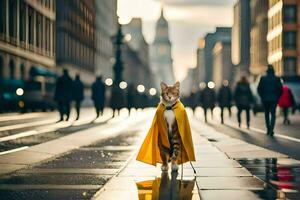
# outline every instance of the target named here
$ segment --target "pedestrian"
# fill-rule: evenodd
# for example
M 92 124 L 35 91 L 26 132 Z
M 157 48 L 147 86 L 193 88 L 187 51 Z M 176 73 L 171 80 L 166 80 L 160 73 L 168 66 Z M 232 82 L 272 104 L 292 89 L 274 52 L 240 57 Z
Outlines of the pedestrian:
M 92 99 L 94 103 L 94 105 L 96 112 L 96 118 L 97 118 L 104 113 L 103 112 L 105 101 L 105 92 L 106 90 L 104 82 L 102 81 L 102 77 L 100 76 L 98 77 L 97 77 L 95 82 L 93 83 L 92 88 Z
M 287 85 L 283 85 L 282 88 L 282 93 L 279 99 L 278 106 L 282 109 L 284 117 L 283 124 L 290 124 L 290 121 L 288 117 L 289 113 L 289 108 L 291 108 L 295 106 L 295 100 L 291 90 L 290 89 Z
M 214 88 L 215 87 L 211 87 L 205 86 L 205 88 L 201 91 L 200 95 L 200 99 L 201 105 L 204 111 L 204 116 L 206 124 L 207 122 L 207 110 L 209 109 L 211 113 L 211 118 L 213 118 L 213 110 L 215 106 L 216 100 L 216 94 Z
M 263 104 L 265 112 L 265 122 L 267 130 L 267 135 L 273 136 L 274 134 L 274 130 L 276 119 L 276 109 L 278 101 L 282 93 L 282 84 L 280 78 L 276 76 L 272 65 L 268 65 L 267 71 L 266 75 L 261 77 L 257 90 Z
M 240 128 L 241 126 L 241 115 L 243 111 L 244 109 L 246 113 L 246 122 L 248 130 L 250 127 L 250 113 L 251 105 L 253 102 L 253 96 L 252 92 L 250 88 L 250 85 L 246 77 L 247 76 L 242 76 L 239 82 L 238 82 L 234 93 L 234 97 L 236 105 L 238 110 L 237 114 L 238 124 Z
M 223 84 L 219 90 L 218 95 L 218 103 L 220 107 L 221 111 L 221 123 L 224 124 L 224 112 L 225 108 L 227 108 L 229 113 L 230 118 L 231 117 L 232 95 L 231 89 L 230 89 L 228 80 L 224 80 L 223 83 Z
M 129 112 L 129 114 L 130 114 L 132 110 L 135 106 L 135 88 L 133 84 L 129 83 L 129 85 L 127 89 L 127 108 Z
M 72 88 L 73 82 L 69 74 L 67 69 L 64 69 L 63 71 L 63 75 L 61 76 L 57 79 L 55 93 L 54 98 L 58 105 L 58 109 L 60 114 L 60 121 L 62 121 L 64 120 L 64 116 L 66 116 L 66 121 L 68 121 L 70 116 L 70 106 L 72 99 Z
M 76 120 L 78 120 L 80 116 L 80 112 L 81 104 L 84 98 L 84 86 L 81 80 L 80 81 L 80 76 L 81 75 L 77 74 L 74 81 L 73 85 L 72 94 L 73 99 L 75 102 L 75 106 L 77 115 Z
M 197 107 L 197 97 L 198 93 L 197 93 L 196 89 L 193 88 L 189 97 L 188 98 L 188 104 L 192 110 L 193 112 L 194 115 L 195 113 L 195 111 Z

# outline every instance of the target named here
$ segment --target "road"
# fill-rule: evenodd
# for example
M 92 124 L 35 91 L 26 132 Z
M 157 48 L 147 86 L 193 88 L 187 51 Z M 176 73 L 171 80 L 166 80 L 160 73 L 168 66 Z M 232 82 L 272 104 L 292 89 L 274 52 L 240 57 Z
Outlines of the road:
M 142 111 L 134 112 L 129 115 L 125 110 L 119 116 L 112 118 L 111 110 L 106 110 L 104 115 L 95 121 L 93 109 L 87 108 L 82 111 L 82 118 L 78 121 L 74 121 L 74 115 L 69 122 L 57 122 L 58 116 L 56 112 L 0 115 L 1 138 L 0 169 L 0 199 L 12 200 L 23 200 L 27 199 L 38 200 L 99 199 L 127 199 L 123 194 L 130 183 L 134 189 L 127 192 L 131 199 L 137 199 L 138 195 L 135 184 L 136 180 L 148 180 L 160 176 L 160 168 L 142 164 L 135 161 L 136 153 L 144 138 L 154 113 L 154 109 L 146 109 Z M 242 197 L 246 199 L 273 199 L 280 194 L 290 199 L 298 199 L 300 187 L 299 176 L 300 162 L 289 157 L 296 158 L 298 149 L 296 142 L 281 138 L 270 139 L 261 133 L 239 129 L 234 126 L 234 118 L 226 120 L 227 125 L 220 125 L 216 112 L 215 120 L 210 120 L 210 124 L 204 124 L 200 110 L 194 115 L 188 110 L 195 146 L 197 160 L 194 164 L 197 173 L 193 174 L 190 168 L 185 172 L 186 184 L 190 183 L 196 188 L 192 199 L 220 199 L 224 194 L 232 199 L 237 199 Z M 289 145 L 294 142 L 296 146 L 286 147 L 286 153 L 282 155 L 284 145 Z M 292 173 L 284 177 L 279 170 L 284 170 Z M 170 188 L 161 188 L 168 194 Z M 196 182 L 191 180 L 194 175 Z M 112 183 L 116 186 L 111 189 Z M 188 165 L 183 168 L 191 167 Z

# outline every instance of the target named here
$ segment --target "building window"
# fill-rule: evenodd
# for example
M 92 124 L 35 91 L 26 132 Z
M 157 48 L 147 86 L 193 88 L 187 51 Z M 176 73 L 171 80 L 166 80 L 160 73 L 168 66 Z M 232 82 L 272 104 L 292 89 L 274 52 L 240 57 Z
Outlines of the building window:
M 295 57 L 286 57 L 284 60 L 284 67 L 283 72 L 284 70 L 284 76 L 291 76 L 296 75 L 296 70 L 297 66 L 296 68 L 297 64 L 296 59 Z
M 36 16 L 36 46 L 40 48 L 42 47 L 42 18 L 41 14 L 37 13 Z
M 288 6 L 284 6 L 284 22 L 289 23 L 295 23 L 297 20 L 297 9 L 296 5 L 286 5 Z
M 13 0 L 10 0 L 9 3 L 9 33 L 10 37 L 15 37 L 16 39 L 17 25 L 17 20 L 16 13 L 17 15 L 16 9 L 16 5 L 17 1 Z
M 0 56 L 0 78 L 1 80 L 4 76 L 4 62 L 2 56 Z
M 288 32 L 284 32 L 284 48 L 291 49 L 296 49 L 297 41 L 297 35 L 296 31 L 286 31 Z
M 30 7 L 28 7 L 28 20 L 29 34 L 28 32 L 29 36 L 29 44 L 33 45 L 34 43 L 34 12 L 32 8 Z
M 5 3 L 6 1 L 1 0 L 0 3 L 0 33 L 5 33 L 6 27 L 6 7 Z
M 19 18 L 20 24 L 20 41 L 25 42 L 26 40 L 26 6 L 24 2 L 22 1 L 20 1 L 20 16 L 19 14 L 20 20 Z
M 15 77 L 15 64 L 13 60 L 10 60 L 9 67 L 9 77 L 12 79 L 16 78 Z

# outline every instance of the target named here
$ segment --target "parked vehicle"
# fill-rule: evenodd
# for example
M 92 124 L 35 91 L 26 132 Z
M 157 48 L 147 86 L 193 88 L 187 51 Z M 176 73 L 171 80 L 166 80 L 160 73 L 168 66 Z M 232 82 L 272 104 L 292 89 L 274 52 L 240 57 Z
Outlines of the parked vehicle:
M 21 99 L 22 101 L 22 96 L 24 93 L 24 82 L 20 80 L 8 79 L 3 79 L 1 80 L 0 81 L 0 112 L 10 112 L 17 111 L 20 109 Z
M 34 111 L 41 110 L 39 111 L 53 110 L 55 107 L 55 103 L 53 99 L 54 94 L 56 77 L 57 77 L 55 73 L 49 71 L 39 67 L 32 67 L 30 71 L 30 79 L 25 81 L 23 80 L 8 79 L 0 80 L 0 112 L 15 112 L 19 111 L 21 112 Z

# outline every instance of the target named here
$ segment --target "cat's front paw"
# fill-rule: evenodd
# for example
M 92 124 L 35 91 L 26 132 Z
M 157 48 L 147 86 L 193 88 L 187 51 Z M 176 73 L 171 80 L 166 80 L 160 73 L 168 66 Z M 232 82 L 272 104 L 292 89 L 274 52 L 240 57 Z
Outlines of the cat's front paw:
M 171 166 L 172 172 L 177 172 L 178 171 L 178 167 L 177 163 L 172 163 L 172 168 Z
M 161 169 L 163 172 L 167 172 L 168 170 L 168 165 L 163 165 L 162 164 Z

